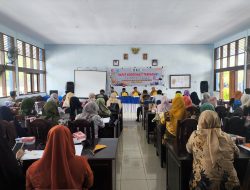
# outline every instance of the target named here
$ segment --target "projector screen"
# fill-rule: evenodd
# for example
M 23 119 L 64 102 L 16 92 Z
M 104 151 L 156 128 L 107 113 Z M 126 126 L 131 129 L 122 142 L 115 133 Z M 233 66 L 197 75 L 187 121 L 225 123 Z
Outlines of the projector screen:
M 75 70 L 74 73 L 75 91 L 75 96 L 79 97 L 80 98 L 85 98 L 89 96 L 89 93 L 92 93 L 99 94 L 100 90 L 103 89 L 105 90 L 106 88 L 106 84 L 107 72 L 105 71 L 97 71 L 79 70 Z

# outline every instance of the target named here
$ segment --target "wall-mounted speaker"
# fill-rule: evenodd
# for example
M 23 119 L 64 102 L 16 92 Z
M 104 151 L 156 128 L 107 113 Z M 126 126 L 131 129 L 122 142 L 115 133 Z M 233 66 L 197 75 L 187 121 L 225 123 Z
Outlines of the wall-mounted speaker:
M 201 93 L 208 92 L 208 81 L 201 81 L 200 84 L 200 89 Z
M 66 84 L 66 92 L 65 90 L 66 94 L 69 92 L 75 93 L 74 92 L 74 82 L 68 81 Z

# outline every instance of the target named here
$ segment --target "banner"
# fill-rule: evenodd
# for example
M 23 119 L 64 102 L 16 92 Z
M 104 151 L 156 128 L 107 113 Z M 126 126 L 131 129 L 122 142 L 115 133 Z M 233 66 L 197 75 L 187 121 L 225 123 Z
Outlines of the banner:
M 119 68 L 117 69 L 111 69 L 111 84 L 114 86 L 138 86 L 153 85 L 151 86 L 159 85 L 163 85 L 163 69 L 161 68 Z

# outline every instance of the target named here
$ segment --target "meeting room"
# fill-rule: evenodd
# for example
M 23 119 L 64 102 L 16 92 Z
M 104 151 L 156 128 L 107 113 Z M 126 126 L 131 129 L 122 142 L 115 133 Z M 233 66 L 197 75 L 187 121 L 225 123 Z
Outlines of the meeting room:
M 92 0 L 62 1 L 2 0 L 0 6 L 0 190 L 74 190 L 220 190 L 250 190 L 250 11 L 250 2 L 230 0 L 224 1 L 172 0 L 136 0 L 132 1 L 112 0 L 102 1 Z

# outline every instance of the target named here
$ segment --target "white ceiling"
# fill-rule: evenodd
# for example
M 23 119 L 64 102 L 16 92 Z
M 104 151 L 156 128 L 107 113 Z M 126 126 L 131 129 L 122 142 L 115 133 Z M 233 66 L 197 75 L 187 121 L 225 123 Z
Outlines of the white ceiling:
M 15 30 L 26 34 L 46 44 L 208 44 L 213 43 L 227 36 L 238 32 L 250 27 L 250 0 L 0 0 L 0 23 L 1 23 Z

